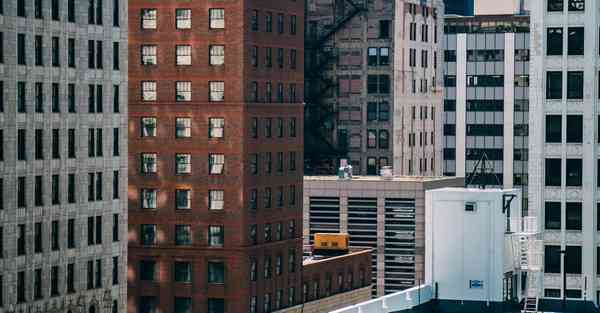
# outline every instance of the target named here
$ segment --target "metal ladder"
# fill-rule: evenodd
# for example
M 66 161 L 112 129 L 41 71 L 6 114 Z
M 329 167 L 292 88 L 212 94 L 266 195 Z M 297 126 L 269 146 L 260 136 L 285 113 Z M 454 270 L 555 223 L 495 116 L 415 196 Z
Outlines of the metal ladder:
M 528 272 L 527 275 L 526 288 L 526 292 L 524 300 L 524 305 L 521 313 L 537 313 L 538 311 L 539 300 L 538 291 L 538 278 L 539 272 Z

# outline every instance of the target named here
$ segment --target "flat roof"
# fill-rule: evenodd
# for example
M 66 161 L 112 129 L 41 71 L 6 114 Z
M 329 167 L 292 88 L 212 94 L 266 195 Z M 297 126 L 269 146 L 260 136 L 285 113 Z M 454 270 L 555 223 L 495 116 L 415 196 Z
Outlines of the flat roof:
M 353 175 L 351 179 L 340 179 L 335 175 L 328 175 L 326 176 L 304 176 L 304 181 L 333 181 L 350 182 L 354 181 L 367 182 L 384 182 L 388 181 L 407 182 L 418 182 L 441 181 L 446 180 L 465 179 L 461 177 L 443 176 L 393 176 L 387 179 L 381 176 L 377 175 Z
M 334 260 L 336 259 L 362 254 L 368 252 L 370 252 L 374 249 L 366 247 L 357 248 L 359 247 L 350 247 L 349 252 L 344 254 L 327 256 L 328 255 L 319 255 L 315 258 L 316 255 L 311 255 L 303 258 L 303 266 L 310 265 L 321 262 Z

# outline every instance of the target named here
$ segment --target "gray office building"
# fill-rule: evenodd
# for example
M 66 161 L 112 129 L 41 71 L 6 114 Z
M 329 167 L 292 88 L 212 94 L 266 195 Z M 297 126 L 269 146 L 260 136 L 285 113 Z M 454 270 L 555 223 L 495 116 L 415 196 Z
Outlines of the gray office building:
M 127 0 L 15 0 L 0 2 L 0 310 L 7 312 L 125 312 L 126 308 L 127 186 Z
M 529 62 L 529 16 L 502 15 L 500 16 L 446 17 L 445 22 L 443 43 L 444 53 L 444 141 L 443 164 L 444 175 L 464 177 L 467 185 L 475 186 L 484 184 L 491 187 L 508 188 L 522 188 L 523 195 L 527 194 L 528 144 Z M 525 196 L 523 204 L 526 211 L 527 197 Z

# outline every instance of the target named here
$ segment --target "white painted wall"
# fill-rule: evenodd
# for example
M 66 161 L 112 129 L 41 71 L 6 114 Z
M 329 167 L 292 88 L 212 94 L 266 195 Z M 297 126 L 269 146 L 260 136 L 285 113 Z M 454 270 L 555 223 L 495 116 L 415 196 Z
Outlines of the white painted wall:
M 439 299 L 501 302 L 505 257 L 505 239 L 506 215 L 502 214 L 503 195 L 508 193 L 517 194 L 511 205 L 511 213 L 516 214 L 521 211 L 520 202 L 520 194 L 518 190 L 447 188 L 426 191 L 425 232 L 426 236 L 425 263 L 425 274 L 426 284 L 432 285 L 438 283 Z M 465 205 L 467 201 L 476 203 L 476 212 L 465 212 Z M 483 288 L 470 288 L 469 284 L 470 280 L 483 280 Z

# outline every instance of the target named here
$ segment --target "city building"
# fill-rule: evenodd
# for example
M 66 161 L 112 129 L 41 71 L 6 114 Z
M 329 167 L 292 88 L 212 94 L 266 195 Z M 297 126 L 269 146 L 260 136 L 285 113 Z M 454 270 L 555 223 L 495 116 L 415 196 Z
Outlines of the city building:
M 443 42 L 444 54 L 444 101 L 443 126 L 444 132 L 443 168 L 444 175 L 464 177 L 468 186 L 475 186 L 483 184 L 500 188 L 521 188 L 523 195 L 527 195 L 528 169 L 528 145 L 529 63 L 529 16 L 493 15 L 491 16 L 457 17 L 446 17 L 445 22 Z M 522 199 L 526 213 L 527 196 Z
M 507 0 L 503 1 L 485 0 L 479 0 L 474 3 L 474 16 L 483 15 L 510 15 L 529 14 L 528 8 L 530 0 Z
M 127 106 L 127 1 L 61 1 L 17 1 L 0 1 L 0 259 L 0 308 L 6 312 L 126 312 L 127 208 L 127 135 L 126 128 Z
M 446 15 L 451 15 L 470 16 L 474 15 L 474 0 L 444 0 L 445 12 Z
M 393 165 L 396 174 L 407 175 L 441 175 L 441 114 L 442 110 L 441 67 L 441 45 L 443 4 L 441 0 L 421 1 L 416 0 L 355 2 L 348 0 L 332 1 L 312 0 L 307 3 L 306 80 L 306 173 L 311 174 L 332 174 L 336 172 L 341 158 L 349 159 L 355 174 L 377 175 L 381 167 Z
M 348 233 L 350 237 L 350 247 L 370 247 L 376 249 L 372 254 L 373 295 L 380 296 L 412 287 L 421 284 L 424 280 L 425 224 L 425 190 L 445 187 L 464 187 L 464 179 L 447 177 L 419 177 L 415 176 L 397 177 L 363 176 L 345 180 L 338 179 L 337 176 L 304 176 L 304 202 L 303 231 L 305 244 L 312 244 L 314 233 Z
M 598 129 L 598 65 L 600 61 L 598 57 L 597 32 L 600 19 L 597 13 L 600 8 L 598 1 L 570 0 L 551 0 L 530 2 L 531 16 L 530 106 L 529 181 L 529 214 L 538 217 L 543 233 L 545 253 L 543 292 L 540 296 L 559 305 L 565 297 L 571 302 L 593 301 L 598 306 L 600 296 L 598 278 L 600 272 L 598 232 L 600 207 L 598 203 L 600 162 L 598 155 L 599 142 Z M 566 272 L 566 287 L 563 283 L 562 274 Z
M 303 91 L 304 3 L 296 1 L 222 2 L 171 0 L 131 0 L 129 4 L 130 50 L 129 111 L 129 213 L 128 312 L 147 313 L 163 312 L 188 313 L 194 311 L 211 313 L 268 312 L 295 307 L 303 302 L 303 247 L 301 238 L 303 166 Z M 362 254 L 352 254 L 340 262 L 318 262 L 309 266 L 307 272 L 345 271 L 362 259 Z M 348 301 L 356 297 L 325 298 L 317 288 L 310 300 L 333 302 Z M 365 287 L 356 283 L 345 287 L 344 293 Z M 324 268 L 338 263 L 340 268 Z

